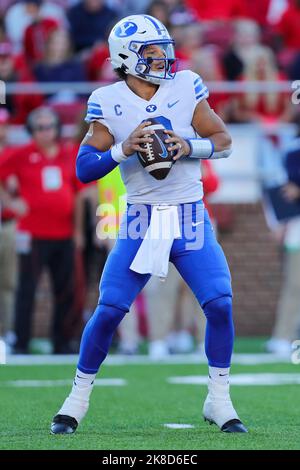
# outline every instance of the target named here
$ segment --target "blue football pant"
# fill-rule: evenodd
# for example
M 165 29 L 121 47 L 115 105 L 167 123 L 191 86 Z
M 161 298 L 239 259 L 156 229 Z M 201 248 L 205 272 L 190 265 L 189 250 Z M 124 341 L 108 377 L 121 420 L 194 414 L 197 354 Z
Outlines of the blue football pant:
M 225 256 L 221 247 L 217 241 L 207 212 L 203 207 L 203 202 L 192 203 L 192 221 L 187 216 L 186 220 L 181 219 L 181 230 L 184 235 L 183 224 L 192 223 L 196 216 L 202 218 L 203 225 L 197 226 L 204 231 L 203 246 L 196 249 L 191 245 L 187 245 L 187 240 L 185 236 L 174 240 L 171 250 L 170 259 L 193 292 L 206 315 L 207 321 L 205 340 L 205 349 L 209 366 L 229 368 L 233 346 L 234 332 L 232 316 L 232 300 L 231 279 L 229 270 Z M 142 239 L 122 238 L 122 234 L 127 230 L 122 223 L 117 241 L 107 260 L 100 283 L 100 293 L 99 302 L 94 314 L 87 324 L 82 337 L 78 367 L 84 373 L 96 373 L 107 354 L 114 332 L 138 294 L 150 278 L 150 274 L 140 274 L 133 271 L 129 268 L 142 242 Z M 128 222 L 134 220 L 134 216 L 125 215 L 124 219 Z M 151 216 L 151 206 L 148 206 L 148 224 Z

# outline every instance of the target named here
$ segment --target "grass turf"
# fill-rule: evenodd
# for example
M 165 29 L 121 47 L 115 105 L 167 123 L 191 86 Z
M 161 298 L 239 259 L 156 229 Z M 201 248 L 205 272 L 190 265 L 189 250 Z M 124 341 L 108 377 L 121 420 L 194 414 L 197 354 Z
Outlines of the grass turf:
M 0 432 L 0 449 L 153 449 L 158 450 L 187 449 L 191 450 L 212 449 L 300 449 L 299 428 L 300 417 L 299 386 L 295 385 L 232 387 L 232 398 L 241 417 L 249 429 L 249 434 L 232 435 L 221 433 L 216 426 L 211 426 L 203 422 L 201 412 L 206 393 L 206 386 L 168 384 L 166 380 L 168 376 L 200 375 L 208 373 L 204 365 L 142 365 L 108 366 L 103 365 L 100 377 L 107 378 L 124 378 L 129 382 L 125 387 L 96 387 L 93 393 L 89 413 L 73 436 L 53 436 L 49 434 L 49 426 L 52 416 L 56 413 L 71 387 L 62 386 L 33 388 L 17 388 L 5 385 L 0 386 L 0 393 L 2 424 Z M 71 384 L 74 366 L 0 366 L 0 383 L 10 380 L 31 379 L 69 379 Z M 252 366 L 232 366 L 232 373 L 255 373 L 259 372 L 290 373 L 299 373 L 299 367 L 291 364 L 271 364 Z M 195 429 L 166 429 L 163 423 L 181 423 L 194 425 Z

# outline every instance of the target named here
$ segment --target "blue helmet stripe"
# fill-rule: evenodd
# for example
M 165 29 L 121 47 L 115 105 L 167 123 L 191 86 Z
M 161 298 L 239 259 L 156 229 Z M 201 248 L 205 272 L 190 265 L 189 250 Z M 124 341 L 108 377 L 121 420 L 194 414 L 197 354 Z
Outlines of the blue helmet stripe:
M 159 25 L 151 16 L 145 15 L 144 14 L 144 18 L 147 18 L 155 27 L 159 35 L 163 34 L 162 33 L 162 29 Z

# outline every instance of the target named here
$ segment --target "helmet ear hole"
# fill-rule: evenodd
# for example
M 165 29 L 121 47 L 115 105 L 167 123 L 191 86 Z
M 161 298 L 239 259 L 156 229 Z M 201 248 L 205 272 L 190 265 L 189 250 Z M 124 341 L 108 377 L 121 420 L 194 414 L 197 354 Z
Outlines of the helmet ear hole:
M 124 60 L 126 60 L 128 57 L 129 56 L 121 53 L 120 52 L 119 57 L 120 57 Z
M 128 68 L 125 64 L 121 64 L 123 65 L 120 67 L 120 70 L 126 74 L 129 73 L 127 72 Z

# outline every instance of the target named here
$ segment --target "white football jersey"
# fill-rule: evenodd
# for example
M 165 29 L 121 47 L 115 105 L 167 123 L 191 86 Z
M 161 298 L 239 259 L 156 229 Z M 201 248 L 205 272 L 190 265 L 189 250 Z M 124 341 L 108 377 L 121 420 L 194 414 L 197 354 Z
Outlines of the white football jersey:
M 108 86 L 96 89 L 91 95 L 88 101 L 88 107 L 86 119 L 88 123 L 97 121 L 106 126 L 114 138 L 115 144 L 124 141 L 135 128 L 143 121 L 151 117 L 159 121 L 168 129 L 172 129 L 175 133 L 184 138 L 192 138 L 197 136 L 191 124 L 195 108 L 198 102 L 208 97 L 208 90 L 198 75 L 192 71 L 187 70 L 178 72 L 173 80 L 162 82 L 154 96 L 148 101 L 140 97 L 130 90 L 125 81 L 120 81 Z M 129 203 L 157 204 L 157 203 L 176 204 L 199 201 L 203 196 L 203 189 L 201 180 L 200 159 L 181 157 L 172 167 L 165 180 L 156 180 L 141 166 L 136 153 L 120 164 L 120 170 L 127 192 L 127 199 Z

